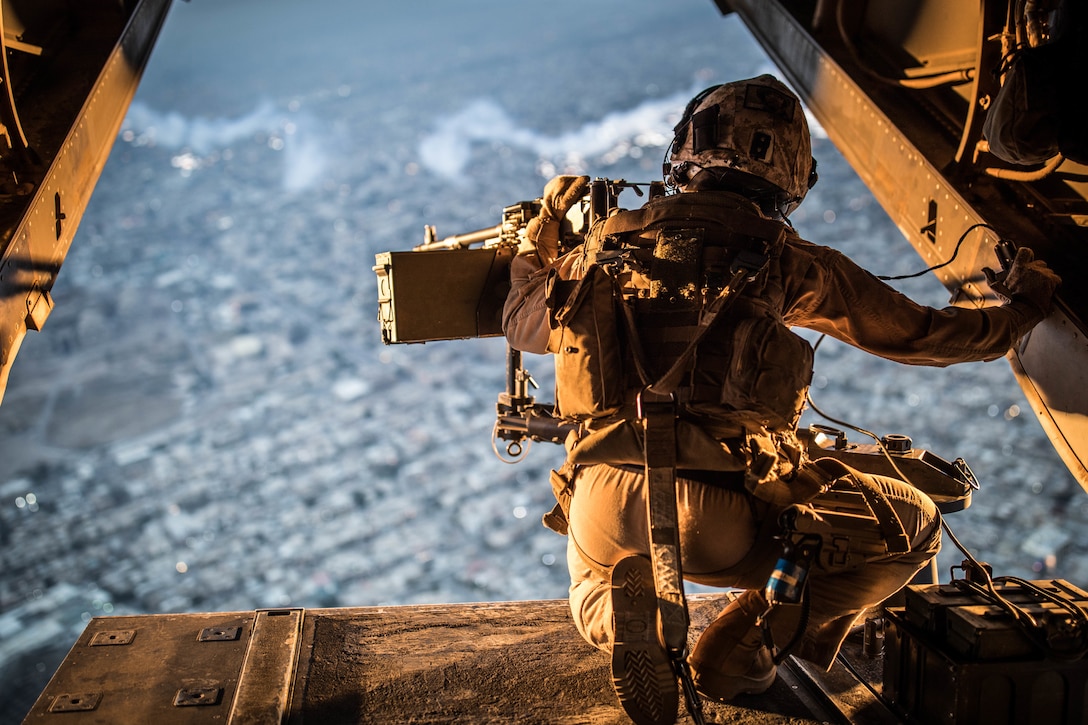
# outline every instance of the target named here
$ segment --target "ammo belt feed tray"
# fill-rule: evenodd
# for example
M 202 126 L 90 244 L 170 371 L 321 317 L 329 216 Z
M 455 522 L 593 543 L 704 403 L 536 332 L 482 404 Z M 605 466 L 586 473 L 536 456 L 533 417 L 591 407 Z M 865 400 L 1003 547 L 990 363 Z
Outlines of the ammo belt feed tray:
M 1020 723 L 1077 724 L 1088 722 L 1088 659 L 1066 659 L 1045 655 L 1001 608 L 952 585 L 909 586 L 904 605 L 886 611 L 884 695 L 911 723 L 983 723 L 993 725 Z M 1057 604 L 1042 603 L 1016 585 L 996 583 L 997 591 L 1041 621 L 1065 614 Z M 1062 580 L 1032 582 L 1064 600 L 1088 612 L 1088 593 Z

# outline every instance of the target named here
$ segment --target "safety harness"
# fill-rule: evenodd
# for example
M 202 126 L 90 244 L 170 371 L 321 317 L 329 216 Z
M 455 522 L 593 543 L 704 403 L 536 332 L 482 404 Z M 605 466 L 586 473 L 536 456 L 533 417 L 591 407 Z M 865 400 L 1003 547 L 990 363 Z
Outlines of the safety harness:
M 627 399 L 633 377 L 636 381 L 633 422 L 638 427 L 646 483 L 649 547 L 657 602 L 660 639 L 682 683 L 690 711 L 698 719 L 699 706 L 686 662 L 689 618 L 684 592 L 676 495 L 679 399 L 689 402 L 699 397 L 692 376 L 697 350 L 742 291 L 764 271 L 770 258 L 783 247 L 784 226 L 746 212 L 728 228 L 722 223 L 722 210 L 682 204 L 686 199 L 671 198 L 649 203 L 640 210 L 613 215 L 591 232 L 586 242 L 588 262 L 585 273 L 572 289 L 565 289 L 556 277 L 546 283 L 553 331 L 550 347 L 556 355 L 557 399 L 561 415 L 583 419 L 631 418 Z M 572 470 L 553 475 L 553 486 L 560 503 L 545 519 L 545 524 L 566 533 L 564 503 L 569 503 Z M 657 354 L 648 355 L 635 307 L 640 306 L 649 331 Z M 720 390 L 705 402 L 719 404 Z M 633 369 L 629 375 L 620 374 L 625 362 Z M 654 366 L 661 367 L 669 366 L 656 376 Z
M 543 523 L 565 535 L 576 464 L 599 462 L 631 468 L 637 462 L 645 472 L 650 553 L 659 618 L 659 637 L 683 685 L 689 709 L 699 722 L 699 705 L 686 664 L 689 617 L 684 593 L 677 505 L 677 469 L 692 468 L 745 472 L 747 488 L 756 496 L 778 507 L 811 499 L 837 477 L 800 472 L 801 452 L 783 462 L 768 428 L 792 434 L 811 374 L 811 348 L 755 297 L 741 294 L 762 276 L 785 245 L 786 225 L 759 216 L 748 201 L 734 195 L 701 193 L 659 198 L 637 210 L 617 213 L 593 226 L 584 245 L 584 274 L 575 282 L 566 282 L 554 274 L 545 282 L 551 327 L 548 350 L 555 354 L 557 409 L 561 416 L 579 421 L 589 433 L 573 445 L 564 468 L 553 474 L 552 485 L 559 502 Z M 727 412 L 706 432 L 693 409 Z M 700 352 L 714 370 L 725 369 L 724 381 L 700 371 Z M 774 358 L 793 371 L 759 370 L 766 357 Z M 742 297 L 745 302 L 730 328 L 722 331 L 723 323 Z M 890 508 L 885 499 L 862 492 L 865 505 Z M 769 398 L 774 408 L 751 411 Z M 780 478 L 794 477 L 792 492 Z M 699 346 L 718 332 L 708 350 Z M 774 385 L 790 387 L 781 394 Z
M 687 663 L 687 634 L 690 622 L 684 593 L 676 492 L 677 460 L 676 422 L 678 415 L 675 393 L 697 347 L 732 298 L 763 269 L 767 261 L 764 257 L 756 270 L 737 262 L 732 279 L 707 308 L 699 323 L 699 329 L 685 350 L 664 375 L 641 391 L 637 399 L 637 419 L 642 428 L 647 488 L 647 511 L 650 539 L 650 551 L 659 618 L 660 636 L 666 651 L 681 681 L 689 710 L 697 724 L 702 721 L 700 705 Z M 630 324 L 631 316 L 626 314 L 632 335 L 637 341 L 637 328 Z M 637 360 L 641 352 L 636 343 L 634 349 Z

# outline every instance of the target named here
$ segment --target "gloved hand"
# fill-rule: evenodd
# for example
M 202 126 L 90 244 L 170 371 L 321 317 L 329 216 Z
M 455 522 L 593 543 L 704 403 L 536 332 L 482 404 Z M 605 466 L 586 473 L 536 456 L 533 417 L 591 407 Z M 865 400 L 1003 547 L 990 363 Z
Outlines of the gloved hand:
M 1035 260 L 1033 251 L 1026 247 L 1020 247 L 1002 284 L 994 290 L 1012 299 L 1016 298 L 1029 303 L 1038 308 L 1044 316 L 1048 315 L 1052 307 L 1054 291 L 1061 283 L 1060 277 L 1042 260 Z
M 532 245 L 543 264 L 549 264 L 559 256 L 559 239 L 560 223 L 572 206 L 585 195 L 589 182 L 589 176 L 560 175 L 550 180 L 545 187 L 541 202 L 541 211 L 527 223 L 525 237 Z

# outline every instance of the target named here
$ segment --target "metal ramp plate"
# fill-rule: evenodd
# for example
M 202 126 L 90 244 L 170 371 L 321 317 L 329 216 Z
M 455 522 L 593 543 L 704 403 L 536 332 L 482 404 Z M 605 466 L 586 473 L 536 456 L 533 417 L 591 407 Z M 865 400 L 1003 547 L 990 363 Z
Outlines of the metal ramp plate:
M 629 723 L 611 688 L 608 656 L 585 643 L 575 631 L 566 600 L 551 601 L 159 615 L 93 618 L 29 714 L 24 723 L 201 723 L 595 723 Z M 743 696 L 730 705 L 704 704 L 707 722 L 752 723 L 849 722 L 830 695 L 824 695 L 798 666 L 784 666 L 770 691 L 761 696 Z M 730 594 L 689 596 L 693 640 L 729 601 Z M 856 693 L 868 691 L 837 664 L 835 688 Z M 856 714 L 873 706 L 867 702 L 850 704 Z M 681 704 L 678 723 L 691 723 Z

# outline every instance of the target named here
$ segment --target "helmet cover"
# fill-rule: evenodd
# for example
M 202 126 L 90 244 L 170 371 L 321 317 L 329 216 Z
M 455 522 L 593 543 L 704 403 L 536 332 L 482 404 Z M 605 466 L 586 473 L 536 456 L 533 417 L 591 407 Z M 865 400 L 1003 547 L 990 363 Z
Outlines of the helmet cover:
M 796 95 L 774 76 L 765 74 L 755 78 L 733 82 L 710 88 L 695 97 L 677 126 L 669 159 L 674 180 L 680 187 L 702 169 L 731 169 L 756 176 L 783 191 L 786 202 L 795 207 L 803 199 L 815 178 L 809 128 L 800 102 Z

